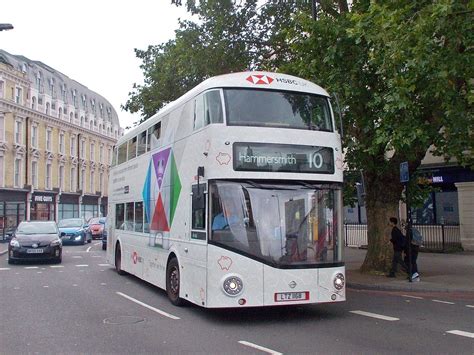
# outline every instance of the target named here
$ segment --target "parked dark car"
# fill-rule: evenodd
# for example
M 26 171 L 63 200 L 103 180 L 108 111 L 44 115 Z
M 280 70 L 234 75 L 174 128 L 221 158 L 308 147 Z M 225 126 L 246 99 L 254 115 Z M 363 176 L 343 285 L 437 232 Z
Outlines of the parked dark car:
M 94 217 L 90 219 L 89 218 L 88 225 L 89 225 L 88 232 L 90 235 L 92 239 L 102 239 L 105 228 L 106 218 L 104 217 Z
M 62 262 L 62 243 L 60 237 L 59 231 L 55 222 L 51 221 L 23 221 L 18 226 L 8 246 L 8 263 L 11 264 L 21 260 L 52 260 L 58 263 Z
M 89 233 L 87 233 L 88 226 L 82 218 L 73 218 L 71 219 L 64 219 L 59 222 L 58 226 L 60 233 L 61 239 L 64 245 L 69 244 L 80 244 L 84 245 L 86 242 L 89 243 L 93 240 Z

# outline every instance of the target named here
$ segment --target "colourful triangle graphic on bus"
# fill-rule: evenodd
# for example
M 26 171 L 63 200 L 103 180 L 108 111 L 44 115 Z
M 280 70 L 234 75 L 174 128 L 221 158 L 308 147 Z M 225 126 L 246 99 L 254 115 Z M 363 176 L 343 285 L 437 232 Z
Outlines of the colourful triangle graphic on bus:
M 147 221 L 150 221 L 151 209 L 150 202 L 150 192 L 151 174 L 151 170 L 152 166 L 150 162 L 146 177 L 144 186 L 142 194 L 145 208 L 145 212 L 147 219 Z
M 164 177 L 165 170 L 167 165 L 169 156 L 170 154 L 171 148 L 168 148 L 164 150 L 157 153 L 153 155 L 153 161 L 155 169 L 155 172 L 159 188 L 161 189 L 162 184 Z
M 156 204 L 152 222 L 151 225 L 151 230 L 158 231 L 169 231 L 169 227 L 167 221 L 162 200 L 162 198 L 161 193 L 158 197 L 157 203 Z
M 181 185 L 175 160 L 172 154 L 170 165 L 170 173 L 171 177 L 170 178 L 171 182 L 170 197 L 170 205 L 169 224 L 172 224 L 180 194 L 181 189 Z

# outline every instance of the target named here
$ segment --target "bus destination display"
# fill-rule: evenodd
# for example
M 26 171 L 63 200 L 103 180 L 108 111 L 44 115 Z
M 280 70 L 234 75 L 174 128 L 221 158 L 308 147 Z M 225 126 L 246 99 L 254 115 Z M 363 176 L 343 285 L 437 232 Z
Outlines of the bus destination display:
M 333 149 L 328 147 L 278 144 L 254 143 L 239 143 L 233 143 L 234 165 L 234 171 L 256 171 L 279 172 L 318 173 L 319 174 L 334 174 L 334 158 Z

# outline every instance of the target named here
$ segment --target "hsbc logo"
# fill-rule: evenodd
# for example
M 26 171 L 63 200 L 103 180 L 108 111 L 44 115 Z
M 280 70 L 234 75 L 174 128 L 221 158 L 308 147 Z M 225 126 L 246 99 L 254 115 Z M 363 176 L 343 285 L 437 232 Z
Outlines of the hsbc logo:
M 266 75 L 251 75 L 247 77 L 246 80 L 253 84 L 262 85 L 266 85 L 270 84 L 275 80 L 271 77 Z

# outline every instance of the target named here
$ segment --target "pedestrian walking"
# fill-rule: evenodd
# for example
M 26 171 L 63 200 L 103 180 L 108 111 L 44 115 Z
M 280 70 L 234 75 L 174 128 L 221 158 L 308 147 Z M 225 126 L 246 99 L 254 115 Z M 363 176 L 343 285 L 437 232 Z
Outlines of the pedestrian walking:
M 406 238 L 398 227 L 398 219 L 395 217 L 391 217 L 389 220 L 389 224 L 392 228 L 391 233 L 391 237 L 390 241 L 393 246 L 393 256 L 391 269 L 387 277 L 392 277 L 392 278 L 396 277 L 397 270 L 399 264 L 404 272 L 408 272 L 407 266 L 402 257 L 402 253 L 405 249 L 406 244 Z
M 412 234 L 411 241 L 411 258 L 409 258 L 408 251 L 408 242 L 406 247 L 404 261 L 407 266 L 411 262 L 411 270 L 412 274 L 408 276 L 412 282 L 420 282 L 420 276 L 418 272 L 417 259 L 420 247 L 423 241 L 423 237 L 417 228 L 412 228 L 411 233 Z

